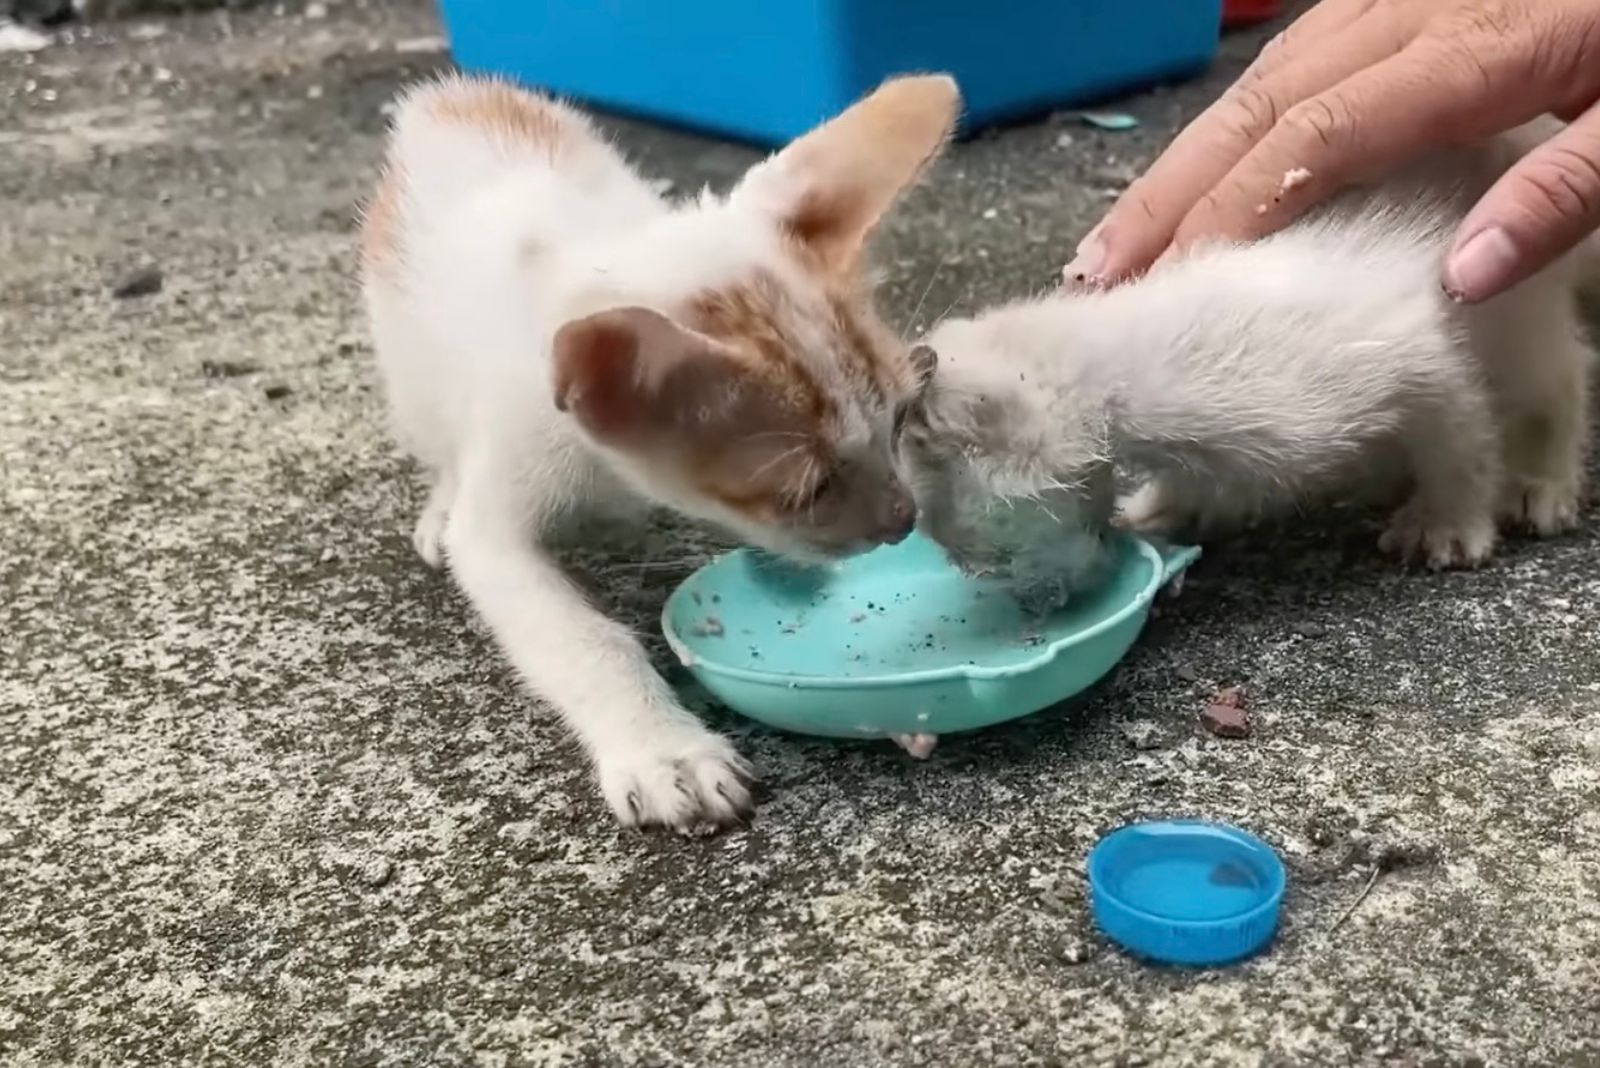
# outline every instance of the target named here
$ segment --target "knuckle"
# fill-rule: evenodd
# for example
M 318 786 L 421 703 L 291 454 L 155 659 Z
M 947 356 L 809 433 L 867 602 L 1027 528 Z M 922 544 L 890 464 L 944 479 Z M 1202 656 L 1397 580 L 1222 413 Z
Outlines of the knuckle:
M 1527 65 L 1531 75 L 1541 75 L 1552 84 L 1568 87 L 1587 103 L 1600 85 L 1595 76 L 1600 70 L 1600 19 L 1580 14 L 1562 13 L 1559 17 L 1544 19 L 1535 27 L 1533 45 L 1528 51 Z
M 1242 73 L 1239 80 L 1240 84 L 1259 79 L 1270 71 L 1280 68 L 1292 55 L 1291 43 L 1294 38 L 1294 27 L 1292 26 L 1277 33 L 1264 44 Z
M 1493 41 L 1502 41 L 1521 35 L 1531 23 L 1530 14 L 1524 5 L 1514 0 L 1491 0 L 1487 2 L 1457 5 L 1435 26 L 1444 38 L 1469 41 L 1477 48 L 1485 38 Z
M 1489 57 L 1496 55 L 1499 49 L 1487 50 L 1476 40 L 1470 37 L 1452 36 L 1442 40 L 1439 45 L 1443 61 L 1474 79 L 1480 92 L 1487 98 L 1496 92 L 1496 80 L 1488 65 Z
M 1258 84 L 1259 79 L 1252 78 L 1233 87 L 1224 97 L 1218 113 L 1219 122 L 1230 140 L 1252 145 L 1276 125 L 1280 117 L 1280 108 L 1275 98 Z
M 1154 222 L 1158 217 L 1155 192 L 1150 181 L 1141 176 L 1131 184 L 1114 208 L 1115 213 L 1120 216 L 1125 215 L 1138 218 L 1142 223 Z
M 1583 221 L 1600 219 L 1600 161 L 1569 147 L 1552 145 L 1546 150 L 1537 166 L 1528 166 L 1521 178 L 1519 199 L 1528 210 L 1542 217 L 1566 221 Z
M 1298 103 L 1284 115 L 1283 122 L 1302 142 L 1336 149 L 1349 142 L 1354 125 L 1352 112 L 1347 102 L 1335 94 L 1326 94 Z

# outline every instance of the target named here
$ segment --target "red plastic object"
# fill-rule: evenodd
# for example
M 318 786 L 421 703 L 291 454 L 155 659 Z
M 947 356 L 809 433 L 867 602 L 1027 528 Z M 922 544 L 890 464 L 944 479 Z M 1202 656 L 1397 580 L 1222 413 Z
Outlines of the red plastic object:
M 1224 0 L 1222 19 L 1223 28 L 1231 28 L 1261 22 L 1275 17 L 1281 13 L 1282 7 L 1281 0 Z

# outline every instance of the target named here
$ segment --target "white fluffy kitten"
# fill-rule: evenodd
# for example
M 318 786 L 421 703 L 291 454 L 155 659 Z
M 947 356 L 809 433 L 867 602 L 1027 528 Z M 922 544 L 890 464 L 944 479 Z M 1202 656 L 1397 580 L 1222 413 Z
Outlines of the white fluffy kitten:
M 861 274 L 862 249 L 870 230 L 945 143 L 959 105 L 948 77 L 897 80 L 752 170 L 729 196 L 675 207 L 663 202 L 577 112 L 501 83 L 453 78 L 420 87 L 401 100 L 386 173 L 363 224 L 363 283 L 397 436 L 426 469 L 433 486 L 414 538 L 425 561 L 448 566 L 532 691 L 558 709 L 594 761 L 603 795 L 621 820 L 696 832 L 740 821 L 752 807 L 745 764 L 728 743 L 687 712 L 651 666 L 637 638 L 590 603 L 566 578 L 549 548 L 574 522 L 592 516 L 633 516 L 655 503 L 707 520 L 774 551 L 825 559 L 903 538 L 915 516 L 891 446 L 898 414 L 923 385 L 903 346 L 875 317 Z
M 1383 549 L 1436 567 L 1474 565 L 1491 555 L 1498 521 L 1546 534 L 1572 527 L 1580 509 L 1589 353 L 1575 310 L 1576 258 L 1570 257 L 1498 298 L 1476 307 L 1457 306 L 1439 288 L 1439 264 L 1465 211 L 1535 135 L 1529 129 L 1486 147 L 1454 152 L 1374 190 L 1350 193 L 1283 232 L 1253 244 L 1201 247 L 1111 291 L 1051 294 L 942 324 L 926 339 L 939 364 L 931 387 L 908 421 L 904 442 L 924 528 L 960 561 L 1012 560 L 1022 586 L 1054 571 L 1064 588 L 1092 570 L 1112 507 L 1112 464 L 1145 482 L 1124 505 L 1124 521 L 1141 531 L 1195 536 L 1337 494 L 1378 492 L 1401 502 L 1380 542 Z

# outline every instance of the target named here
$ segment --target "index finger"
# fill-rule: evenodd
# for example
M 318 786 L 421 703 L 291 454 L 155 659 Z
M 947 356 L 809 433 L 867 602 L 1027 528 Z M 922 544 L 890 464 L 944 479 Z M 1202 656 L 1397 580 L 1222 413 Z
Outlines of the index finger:
M 1376 178 L 1434 148 L 1477 140 L 1530 120 L 1548 109 L 1555 93 L 1540 66 L 1522 58 L 1524 53 L 1502 36 L 1483 33 L 1430 34 L 1420 37 L 1397 54 L 1294 106 L 1213 190 L 1194 204 L 1172 239 L 1178 249 L 1202 239 L 1250 240 L 1278 230 L 1336 191 L 1358 181 Z M 1517 33 L 1541 32 L 1531 26 Z
M 1152 166 L 1118 200 L 1094 233 L 1101 239 L 1103 255 L 1092 273 L 1111 280 L 1145 270 L 1165 249 L 1183 220 L 1207 190 L 1223 179 L 1296 102 L 1332 86 L 1350 74 L 1398 50 L 1414 27 L 1390 18 L 1361 19 L 1374 0 L 1330 0 L 1315 7 L 1266 46 L 1256 60 L 1226 92 L 1180 133 Z

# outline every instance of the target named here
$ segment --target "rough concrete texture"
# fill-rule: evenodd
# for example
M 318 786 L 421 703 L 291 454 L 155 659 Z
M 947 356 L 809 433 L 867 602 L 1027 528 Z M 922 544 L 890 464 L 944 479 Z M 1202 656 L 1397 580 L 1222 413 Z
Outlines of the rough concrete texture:
M 110 25 L 30 57 L 0 56 L 0 729 L 0 1064 L 41 1065 L 1583 1064 L 1600 1063 L 1600 524 L 1544 544 L 1517 542 L 1479 574 L 1408 575 L 1376 558 L 1372 522 L 1339 518 L 1215 547 L 1114 678 L 1079 705 L 947 743 L 924 765 L 887 745 L 829 744 L 767 733 L 710 710 L 763 771 L 771 794 L 750 831 L 702 843 L 620 833 L 603 810 L 572 746 L 520 690 L 459 596 L 414 558 L 407 539 L 419 490 L 387 439 L 352 279 L 351 212 L 372 176 L 388 96 L 444 58 L 415 39 L 439 32 L 427 7 L 405 2 Z M 902 324 L 1043 285 L 1114 190 L 1239 69 L 1261 38 L 1235 37 L 1209 79 L 1125 101 L 1144 126 L 1124 134 L 1047 121 L 961 144 L 885 235 L 886 303 Z M 1282 850 L 1292 875 L 1281 939 L 1262 959 L 1219 973 L 1169 972 L 1137 963 L 1099 941 L 1086 922 L 1081 865 L 1097 834 L 1128 819 L 1167 814 L 1215 816 L 1256 830 Z M 643 629 L 668 586 L 710 550 L 706 541 L 662 525 L 644 549 L 592 553 L 583 566 Z M 649 170 L 687 190 L 730 181 L 753 157 L 747 150 L 626 124 L 621 138 Z M 1215 740 L 1196 721 L 1214 686 L 1247 687 L 1255 731 L 1245 740 Z M 115 301 L 109 288 L 143 263 L 160 266 L 159 293 Z M 1377 862 L 1387 870 L 1342 925 Z

